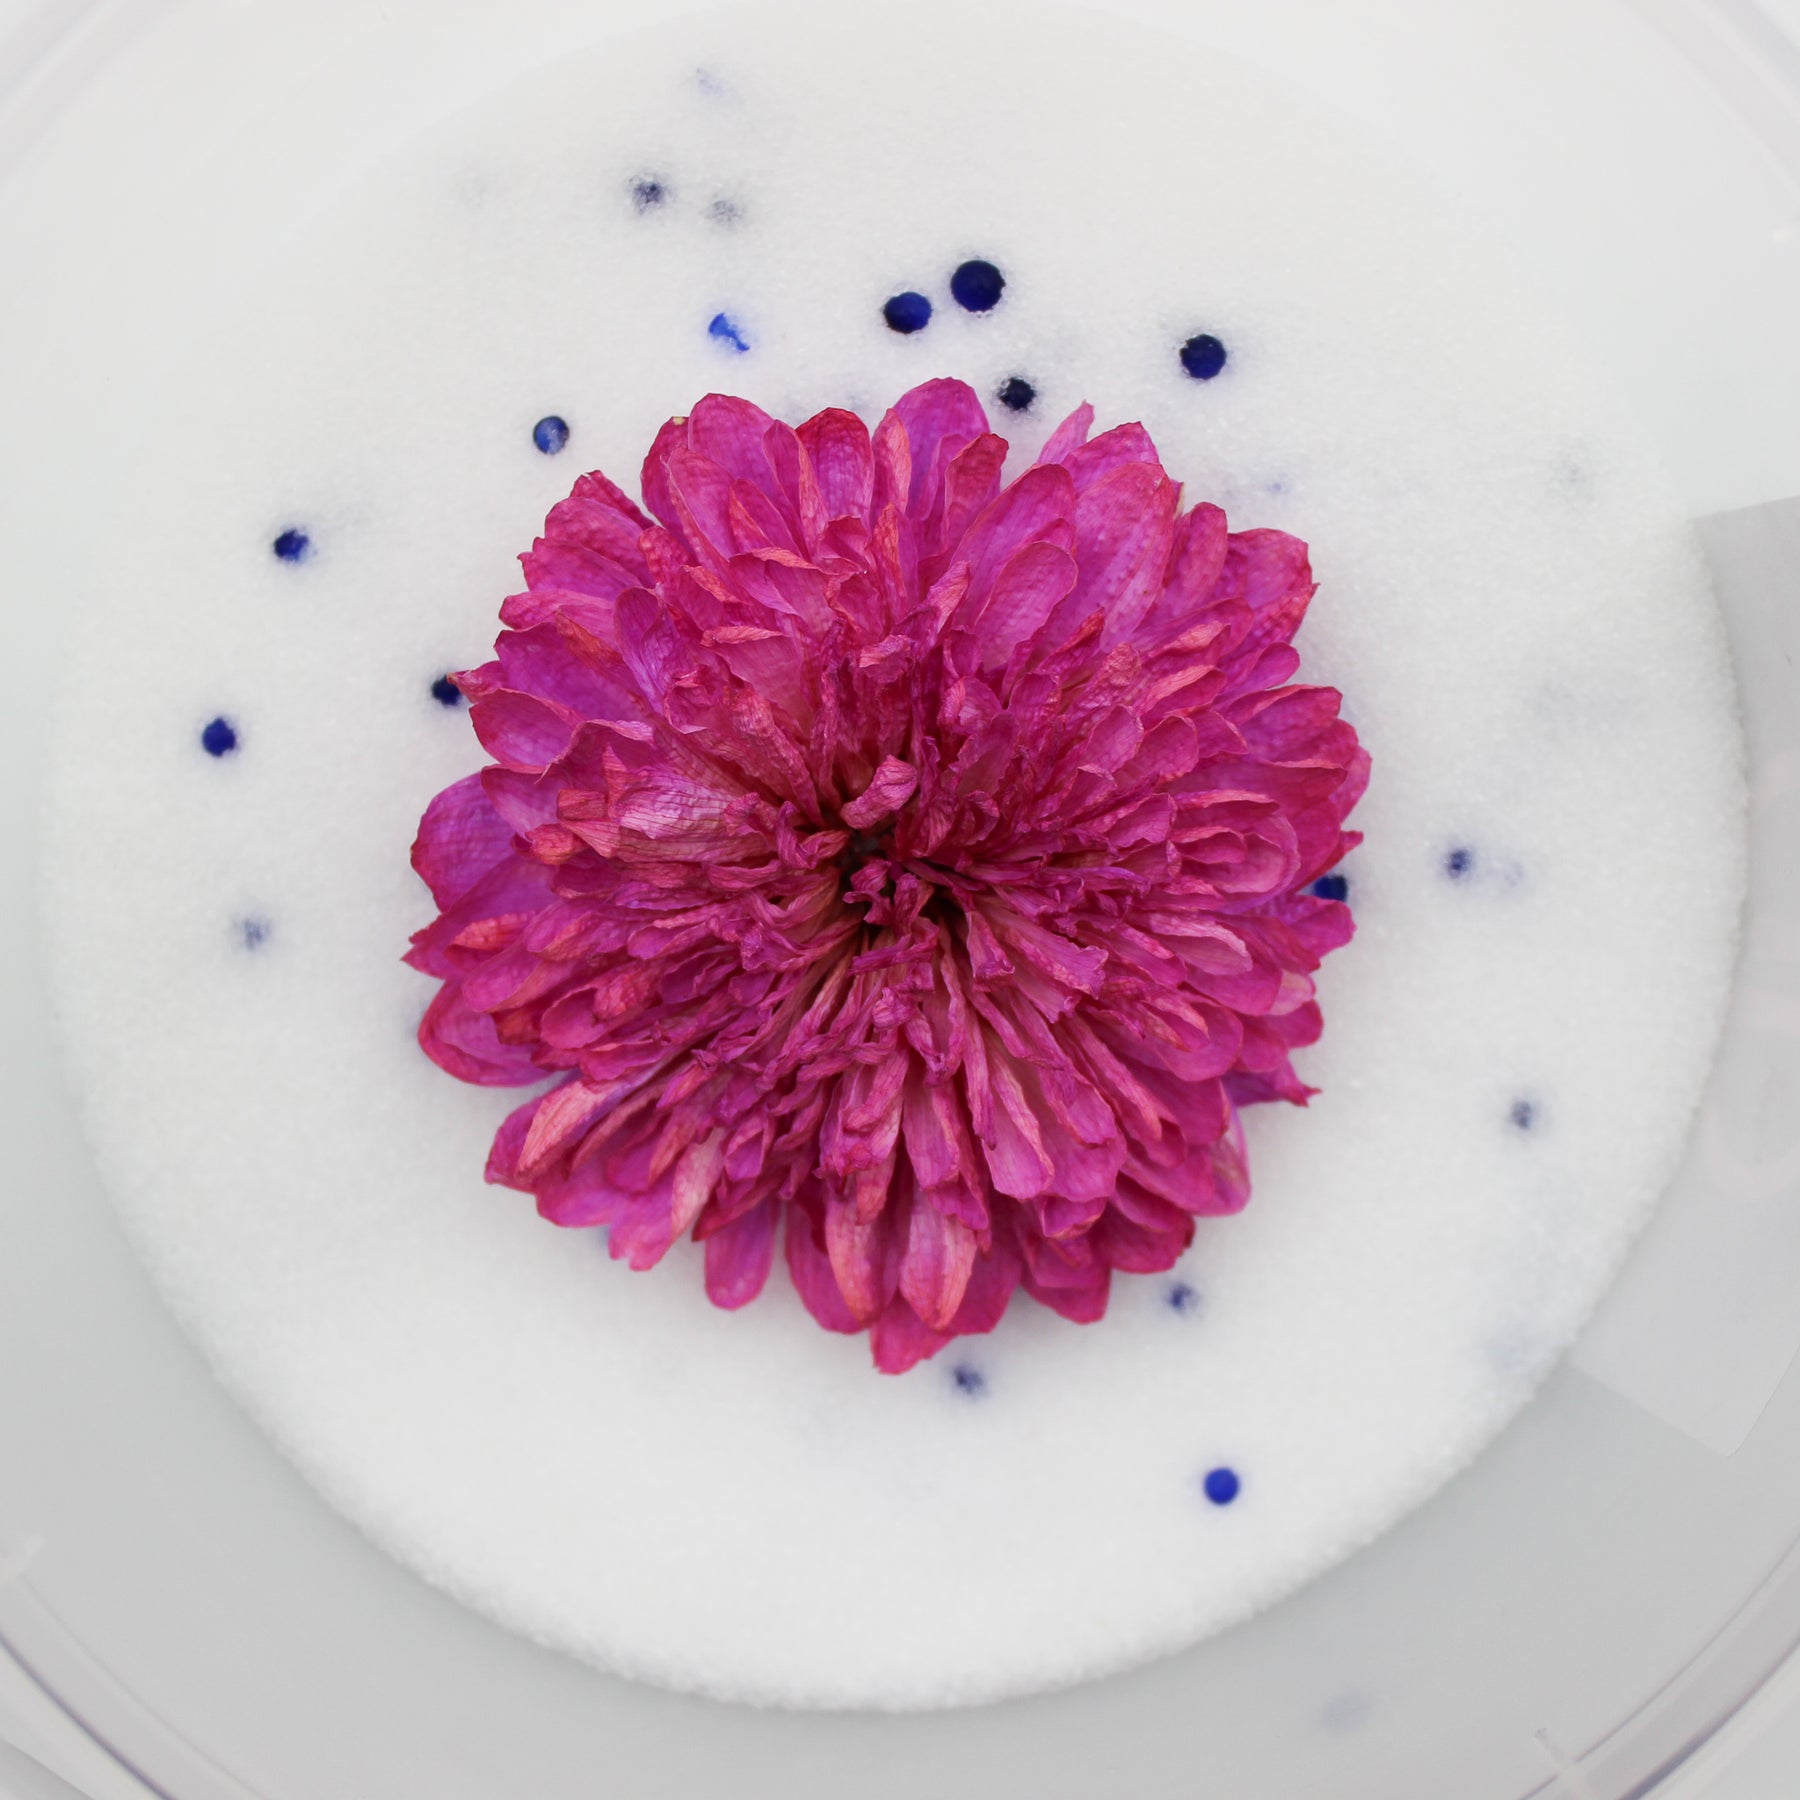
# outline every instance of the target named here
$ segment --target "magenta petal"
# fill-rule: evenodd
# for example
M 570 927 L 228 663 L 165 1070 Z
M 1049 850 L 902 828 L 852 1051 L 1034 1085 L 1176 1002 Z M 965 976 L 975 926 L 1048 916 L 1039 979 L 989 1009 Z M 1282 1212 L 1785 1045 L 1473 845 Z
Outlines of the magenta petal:
M 927 499 L 926 482 L 939 462 L 945 441 L 969 443 L 989 432 L 987 415 L 973 389 L 960 380 L 941 378 L 924 383 L 902 396 L 891 410 L 906 432 L 911 452 L 912 482 L 907 501 L 908 510 L 918 515 Z
M 705 1239 L 705 1278 L 707 1293 L 714 1305 L 734 1310 L 754 1300 L 761 1292 L 772 1268 L 778 1208 L 770 1198 L 711 1234 Z
M 1130 638 L 1160 591 L 1174 531 L 1175 489 L 1159 467 L 1133 461 L 1111 471 L 1078 497 L 1075 516 L 1076 550 L 1082 574 L 1064 614 L 1069 624 L 1095 610 L 1107 615 L 1103 639 L 1108 644 Z
M 609 600 L 644 577 L 633 567 L 642 563 L 641 556 L 622 562 L 575 541 L 541 539 L 520 560 L 530 591 L 547 590 Z M 516 618 L 508 621 L 522 626 L 527 620 Z
M 1023 547 L 1006 562 L 988 593 L 986 602 L 973 626 L 981 648 L 983 668 L 1003 668 L 1019 644 L 1036 634 L 1075 587 L 1079 571 L 1074 556 L 1053 544 L 1040 540 Z
M 787 1263 L 795 1289 L 814 1319 L 828 1330 L 853 1334 L 863 1328 L 845 1301 L 826 1253 L 817 1243 L 811 1222 L 802 1209 L 789 1209 L 784 1243 Z
M 447 984 L 436 996 L 423 1017 L 418 1033 L 420 1045 L 434 1062 L 463 1081 L 485 1086 L 518 1086 L 542 1079 L 545 1071 L 534 1063 L 529 1047 L 502 1043 L 497 1035 L 492 1015 L 469 1008 L 459 987 Z
M 1165 575 L 1165 606 L 1171 611 L 1170 624 L 1185 618 L 1211 597 L 1225 562 L 1229 537 L 1225 512 L 1216 506 L 1200 503 L 1177 520 Z
M 669 481 L 668 462 L 673 452 L 688 443 L 686 418 L 671 418 L 659 431 L 645 459 L 641 474 L 641 487 L 645 504 L 651 514 L 674 533 L 680 530 Z
M 869 430 L 855 414 L 839 409 L 828 409 L 798 427 L 798 437 L 809 455 L 827 519 L 851 517 L 867 521 L 873 495 L 874 465 Z
M 1045 444 L 1037 460 L 1039 464 L 1061 464 L 1086 441 L 1095 415 L 1092 405 L 1084 401 L 1075 411 L 1059 424 Z
M 968 603 L 969 615 L 977 618 L 996 577 L 1025 546 L 1043 541 L 1066 551 L 1074 542 L 1072 522 L 1077 498 L 1067 472 L 1056 466 L 1039 466 L 1026 471 L 972 520 L 964 537 L 958 561 L 966 562 L 971 570 Z
M 482 744 L 502 767 L 539 774 L 566 751 L 581 720 L 580 715 L 554 701 L 504 689 L 475 701 L 471 709 L 471 721 Z
M 986 1333 L 997 1326 L 1019 1282 L 1020 1260 L 1009 1234 L 996 1230 L 991 1250 L 976 1257 L 962 1303 L 949 1328 L 959 1335 Z
M 695 405 L 687 423 L 687 443 L 690 449 L 724 471 L 728 477 L 746 480 L 765 489 L 772 487 L 772 472 L 764 447 L 765 434 L 774 422 L 766 412 L 746 400 L 714 393 L 706 396 Z
M 936 1354 L 949 1340 L 948 1335 L 927 1325 L 904 1298 L 896 1295 L 871 1328 L 872 1353 L 876 1366 L 884 1373 L 901 1374 Z
M 918 785 L 918 770 L 895 757 L 886 758 L 861 794 L 842 808 L 840 815 L 844 824 L 855 830 L 866 830 L 888 818 L 911 798 Z
M 984 1145 L 989 1173 L 997 1191 L 1017 1199 L 1031 1199 L 1048 1191 L 1055 1174 L 1054 1165 L 1042 1141 L 1041 1128 L 1020 1095 L 1015 1079 L 1003 1074 L 1003 1065 L 996 1067 L 996 1092 L 1003 1102 L 994 1108 L 992 1141 Z
M 513 830 L 499 815 L 484 790 L 482 774 L 476 772 L 444 790 L 433 799 L 422 818 L 412 852 L 412 866 L 429 886 L 438 907 L 447 908 L 510 852 Z
M 1060 456 L 1060 460 L 1070 473 L 1078 494 L 1084 493 L 1105 477 L 1130 464 L 1148 465 L 1160 472 L 1161 462 L 1153 441 L 1141 424 L 1129 423 L 1115 427 Z

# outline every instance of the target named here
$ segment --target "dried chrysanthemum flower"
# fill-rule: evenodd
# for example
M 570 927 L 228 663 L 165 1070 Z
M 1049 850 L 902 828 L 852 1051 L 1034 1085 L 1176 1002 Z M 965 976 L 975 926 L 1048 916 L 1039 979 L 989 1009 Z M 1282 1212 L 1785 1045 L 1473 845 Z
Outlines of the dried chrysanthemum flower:
M 1310 974 L 1352 932 L 1348 907 L 1308 889 L 1356 840 L 1342 828 L 1369 766 L 1333 690 L 1296 685 L 1292 637 L 1314 589 L 1303 544 L 1277 531 L 1230 533 L 1218 507 L 1185 511 L 1146 431 L 1129 423 L 1088 441 L 1092 408 L 1082 406 L 1016 481 L 1001 483 L 1006 449 L 965 384 L 939 379 L 907 393 L 874 431 L 838 409 L 791 429 L 744 400 L 713 395 L 660 431 L 642 470 L 647 515 L 601 474 L 584 475 L 523 561 L 528 589 L 505 602 L 495 661 L 459 677 L 491 764 L 432 801 L 412 854 L 441 911 L 407 959 L 443 983 L 420 1028 L 425 1051 L 460 1079 L 497 1086 L 563 1078 L 510 1115 L 487 1169 L 562 1226 L 607 1226 L 612 1255 L 649 1268 L 686 1232 L 704 1242 L 707 1292 L 722 1307 L 742 1306 L 766 1283 L 779 1231 L 802 1300 L 828 1329 L 871 1332 L 875 1362 L 894 1372 L 998 1321 L 1016 1286 L 1075 1322 L 1103 1314 L 1112 1272 L 1167 1269 L 1192 1240 L 1196 1217 L 1238 1210 L 1249 1194 L 1238 1107 L 1308 1096 L 1288 1057 L 1321 1030 Z

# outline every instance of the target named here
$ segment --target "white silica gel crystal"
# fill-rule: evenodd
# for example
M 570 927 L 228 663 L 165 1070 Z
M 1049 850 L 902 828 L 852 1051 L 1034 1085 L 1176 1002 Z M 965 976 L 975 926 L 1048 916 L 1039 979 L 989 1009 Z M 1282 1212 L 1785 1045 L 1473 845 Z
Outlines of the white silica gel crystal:
M 613 1669 L 722 1696 L 902 1707 L 986 1699 L 1108 1671 L 1241 1621 L 1371 1539 L 1454 1474 L 1524 1402 L 1603 1292 L 1672 1167 L 1717 1036 L 1743 870 L 1736 724 L 1720 629 L 1682 508 L 1588 384 L 1580 350 L 1517 283 L 1508 254 L 1407 169 L 1262 74 L 1130 28 L 1040 7 L 911 29 L 759 8 L 596 48 L 495 95 L 324 206 L 193 325 L 128 491 L 96 499 L 106 572 L 63 703 L 49 901 L 69 1044 L 102 1164 L 133 1242 L 224 1382 L 324 1495 L 402 1562 L 514 1629 Z M 630 489 L 657 426 L 711 389 L 743 394 L 791 421 L 842 404 L 873 422 L 903 389 L 940 374 L 971 381 L 1021 464 L 1084 398 L 1105 426 L 1142 419 L 1186 497 L 1307 539 L 1321 587 L 1299 641 L 1304 679 L 1338 686 L 1375 768 L 1345 873 L 1359 934 L 1322 972 L 1325 1038 L 1296 1059 L 1317 1100 L 1247 1113 L 1254 1195 L 1241 1217 L 1205 1221 L 1177 1271 L 1117 1279 L 1104 1322 L 1070 1326 L 1019 1295 L 1002 1326 L 896 1378 L 806 1317 L 779 1265 L 762 1299 L 734 1315 L 708 1305 L 693 1245 L 639 1274 L 481 1178 L 490 1136 L 519 1093 L 465 1087 L 426 1061 L 412 1035 L 434 985 L 398 960 L 433 908 L 406 857 L 424 803 L 483 760 L 462 708 L 432 683 L 485 659 L 521 552 L 580 471 L 599 466 Z M 966 312 L 948 278 L 972 257 L 1004 272 L 1000 304 Z M 1179 347 L 1204 333 L 1227 351 L 1215 379 L 1184 373 Z M 890 330 L 883 302 L 911 290 L 933 304 L 924 330 Z M 565 420 L 566 447 L 539 449 L 533 426 Z M 1015 379 L 1036 396 L 1016 413 L 993 397 Z

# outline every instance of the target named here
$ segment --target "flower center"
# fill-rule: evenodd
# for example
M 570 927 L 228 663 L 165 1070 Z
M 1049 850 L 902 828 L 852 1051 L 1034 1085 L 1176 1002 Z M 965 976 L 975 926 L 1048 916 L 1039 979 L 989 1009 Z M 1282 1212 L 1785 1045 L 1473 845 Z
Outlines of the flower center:
M 850 842 L 838 859 L 847 877 L 852 877 L 869 861 L 876 858 L 888 858 L 891 853 L 891 843 L 886 837 L 868 833 L 853 834 Z

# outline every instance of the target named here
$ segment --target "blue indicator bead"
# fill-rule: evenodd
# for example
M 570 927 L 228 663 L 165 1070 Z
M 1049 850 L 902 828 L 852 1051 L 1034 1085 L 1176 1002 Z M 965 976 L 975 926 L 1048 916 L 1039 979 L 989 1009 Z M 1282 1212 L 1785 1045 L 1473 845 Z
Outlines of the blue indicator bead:
M 929 323 L 932 313 L 931 302 L 923 295 L 909 290 L 891 297 L 883 306 L 883 318 L 890 329 L 901 334 L 911 334 L 923 329 Z
M 201 744 L 206 753 L 215 758 L 220 758 L 236 750 L 239 742 L 237 733 L 233 726 L 224 717 L 216 717 L 203 728 L 201 735 Z
M 1209 334 L 1199 334 L 1187 340 L 1180 348 L 1179 355 L 1181 366 L 1190 377 L 1199 380 L 1211 380 L 1224 369 L 1227 359 L 1226 347 L 1218 338 Z
M 309 534 L 298 527 L 289 527 L 281 532 L 273 541 L 271 547 L 275 556 L 284 562 L 297 563 L 307 560 L 312 550 L 312 544 Z
M 998 304 L 1005 286 L 1005 278 L 996 266 L 984 260 L 971 260 L 963 263 L 952 274 L 950 284 L 952 296 L 961 307 L 971 312 L 987 312 Z
M 1450 879 L 1459 881 L 1465 879 L 1473 870 L 1475 862 L 1475 851 L 1465 846 L 1458 846 L 1451 849 L 1445 856 L 1443 865 L 1445 873 Z
M 968 1363 L 959 1363 L 952 1371 L 953 1382 L 960 1392 L 972 1398 L 986 1392 L 987 1380 L 980 1370 Z
M 728 345 L 737 353 L 746 353 L 751 346 L 738 324 L 725 313 L 721 312 L 714 315 L 708 325 L 708 332 L 711 337 Z
M 1240 1479 L 1233 1469 L 1222 1466 L 1210 1470 L 1203 1479 L 1203 1489 L 1207 1499 L 1216 1506 L 1227 1506 L 1237 1498 L 1241 1489 Z
M 1311 884 L 1311 892 L 1317 897 L 1327 900 L 1340 902 L 1346 900 L 1349 892 L 1349 883 L 1345 876 L 1334 872 L 1320 877 Z
M 536 422 L 532 430 L 532 440 L 537 450 L 546 455 L 555 455 L 566 447 L 570 434 L 569 426 L 560 416 L 548 415 Z
M 443 675 L 433 681 L 430 690 L 433 698 L 446 707 L 454 707 L 460 704 L 463 698 L 462 692 L 449 675 Z
M 1020 377 L 1012 377 L 1001 386 L 996 396 L 1008 410 L 1016 412 L 1028 410 L 1036 399 L 1036 390 L 1030 382 Z

